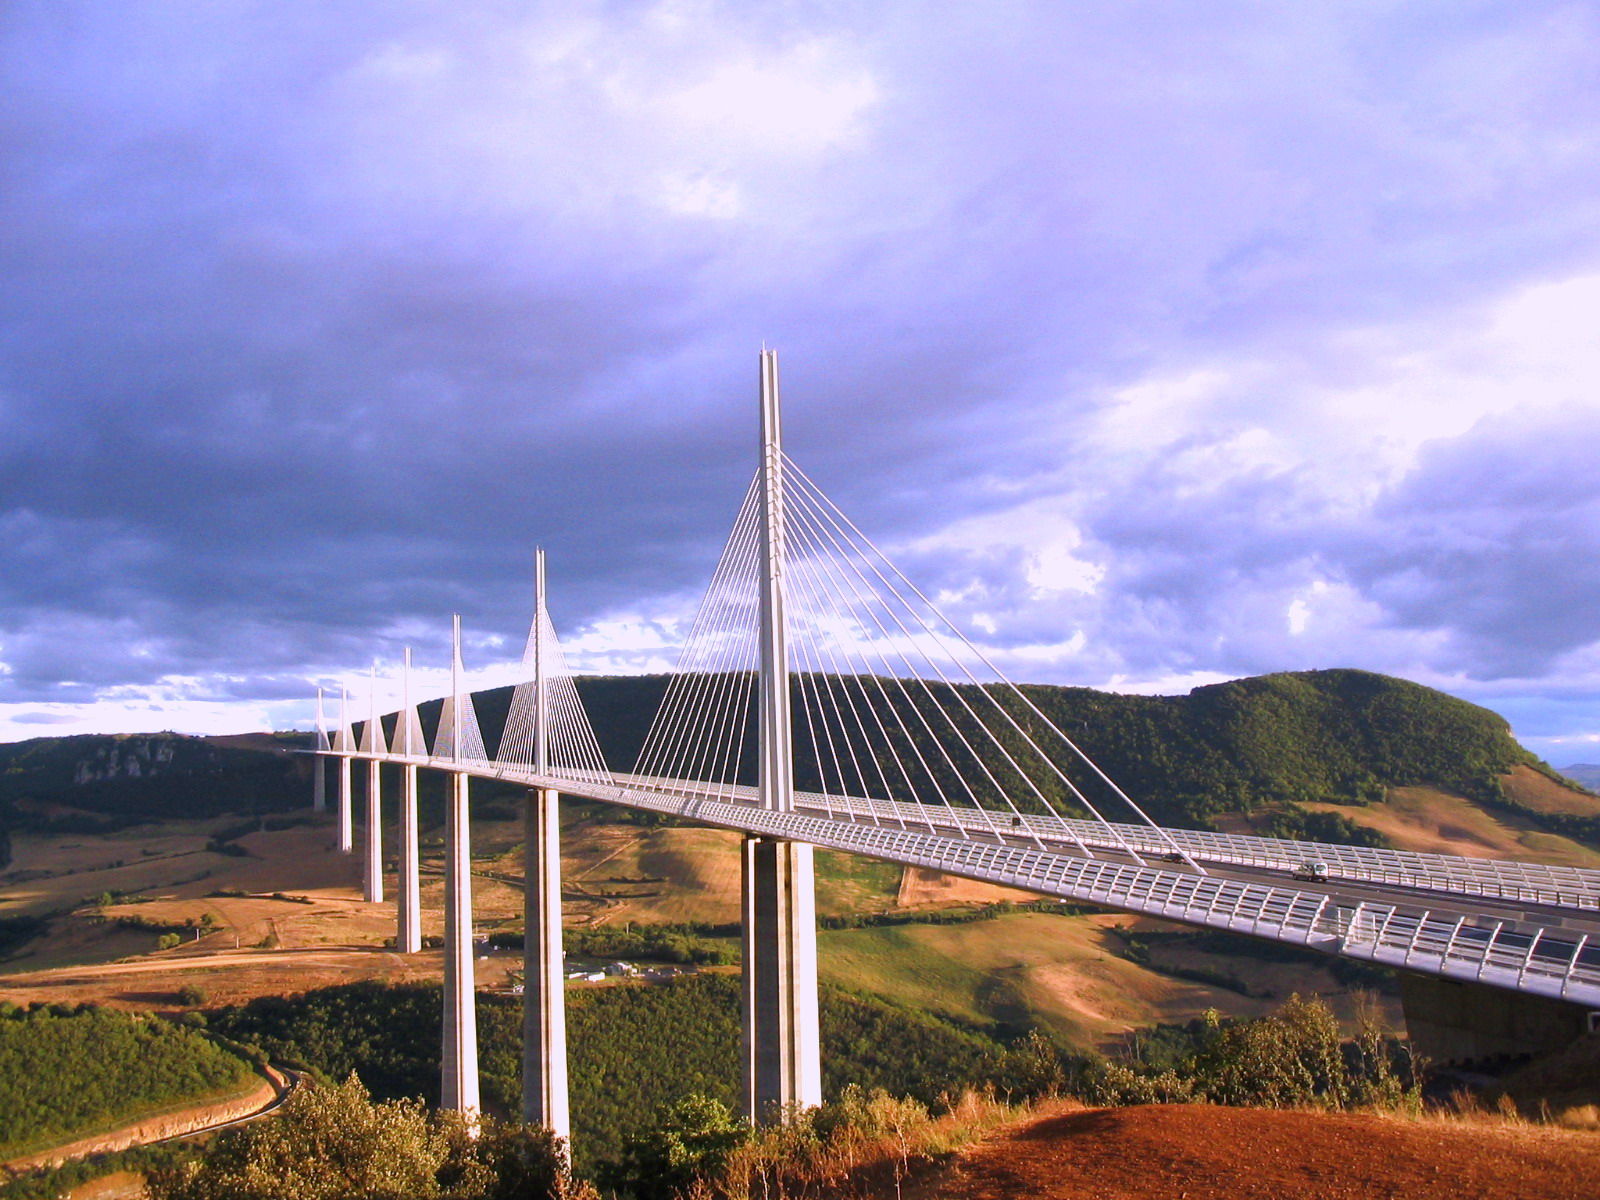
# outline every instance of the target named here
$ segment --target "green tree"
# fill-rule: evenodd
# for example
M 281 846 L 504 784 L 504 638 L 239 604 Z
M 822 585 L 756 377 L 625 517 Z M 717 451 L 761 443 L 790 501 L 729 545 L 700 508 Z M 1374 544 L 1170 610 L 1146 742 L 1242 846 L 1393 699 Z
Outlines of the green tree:
M 597 1174 L 601 1186 L 637 1200 L 672 1200 L 696 1178 L 718 1173 L 734 1150 L 748 1140 L 751 1130 L 718 1100 L 697 1094 L 680 1100 L 663 1110 L 653 1128 L 625 1139 L 619 1160 L 604 1164 Z

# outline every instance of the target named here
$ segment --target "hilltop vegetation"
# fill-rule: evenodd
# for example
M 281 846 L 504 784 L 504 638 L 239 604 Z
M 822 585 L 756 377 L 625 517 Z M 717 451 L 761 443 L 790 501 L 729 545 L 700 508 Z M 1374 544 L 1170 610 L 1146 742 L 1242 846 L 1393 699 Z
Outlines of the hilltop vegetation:
M 1489 805 L 1509 804 L 1501 779 L 1520 765 L 1560 778 L 1513 738 L 1506 720 L 1486 709 L 1405 680 L 1358 670 L 1343 669 L 1275 674 L 1202 687 L 1182 696 L 1121 695 L 1084 688 L 1026 685 L 1020 691 L 1157 819 L 1178 826 L 1205 827 L 1226 813 L 1262 814 L 1264 833 L 1324 840 L 1373 840 L 1372 835 L 1339 814 L 1307 812 L 1298 805 L 1321 800 L 1356 806 L 1382 800 L 1389 788 L 1426 785 Z M 579 679 L 580 690 L 612 769 L 630 770 L 666 684 L 666 676 Z M 477 694 L 488 739 L 509 704 L 510 688 Z M 1596 838 L 1600 829 L 1577 828 L 1557 814 L 1535 814 L 1532 819 L 1556 833 Z M 797 782 L 809 787 L 819 778 L 803 738 L 796 738 Z M 1110 814 L 1128 815 L 1093 778 L 1075 781 Z M 1038 722 L 1014 696 L 996 693 L 1021 726 L 1037 734 Z M 1059 786 L 1049 799 L 1065 812 L 1076 806 Z M 933 689 L 943 705 L 954 707 L 950 689 Z M 796 687 L 797 712 L 804 698 Z
M 42 1007 L 25 1011 L 8 1004 L 0 1014 L 0 1158 L 15 1156 L 115 1127 L 142 1114 L 185 1102 L 203 1100 L 243 1087 L 251 1077 L 251 1065 L 195 1030 L 154 1018 L 139 1018 L 107 1009 Z

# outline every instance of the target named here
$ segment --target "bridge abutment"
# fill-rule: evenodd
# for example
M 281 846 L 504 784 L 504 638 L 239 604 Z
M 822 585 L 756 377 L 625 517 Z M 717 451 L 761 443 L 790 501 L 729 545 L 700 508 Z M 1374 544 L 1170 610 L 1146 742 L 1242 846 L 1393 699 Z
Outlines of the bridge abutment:
M 529 790 L 525 810 L 525 860 L 522 1115 L 525 1123 L 542 1125 L 562 1139 L 570 1135 L 560 879 L 559 793 L 546 789 Z
M 446 817 L 446 869 L 443 1045 L 441 1108 L 469 1113 L 480 1108 L 472 924 L 472 884 L 470 866 L 469 790 L 471 778 L 464 772 L 451 772 Z
M 1420 1054 L 1439 1065 L 1478 1063 L 1524 1055 L 1538 1056 L 1560 1050 L 1587 1033 L 1590 1008 L 1570 1002 L 1481 984 L 1400 971 L 1402 1005 L 1410 1041 Z
M 743 1027 L 745 1115 L 752 1121 L 767 1124 L 784 1120 L 797 1109 L 821 1105 L 820 1037 L 818 1011 L 813 849 L 809 844 L 747 836 L 743 844 Z

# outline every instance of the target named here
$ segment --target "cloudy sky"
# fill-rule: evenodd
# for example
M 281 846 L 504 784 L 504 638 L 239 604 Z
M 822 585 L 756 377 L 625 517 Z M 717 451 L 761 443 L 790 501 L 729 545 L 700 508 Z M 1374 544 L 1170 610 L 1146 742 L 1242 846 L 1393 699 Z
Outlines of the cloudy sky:
M 781 349 L 789 453 L 1019 678 L 1158 692 L 1269 670 L 1354 666 L 1400 674 L 1494 707 L 1554 763 L 1600 759 L 1600 4 L 1532 0 L 982 3 L 405 3 L 9 0 L 0 6 L 0 740 L 87 730 L 229 730 L 306 722 L 309 695 L 413 644 L 424 666 L 445 665 L 450 612 L 463 613 L 475 667 L 515 656 L 528 619 L 532 547 L 549 548 L 554 616 L 576 659 L 591 670 L 668 666 L 754 466 L 756 349 Z

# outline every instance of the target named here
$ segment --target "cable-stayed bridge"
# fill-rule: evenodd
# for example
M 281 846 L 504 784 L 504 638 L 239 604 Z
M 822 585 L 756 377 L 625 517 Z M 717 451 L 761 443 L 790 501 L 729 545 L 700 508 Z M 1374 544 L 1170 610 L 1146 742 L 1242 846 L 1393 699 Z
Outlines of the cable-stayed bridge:
M 401 766 L 397 949 L 420 950 L 416 792 L 418 769 L 445 771 L 452 781 L 446 815 L 445 1105 L 477 1108 L 468 812 L 470 779 L 493 779 L 527 788 L 524 1116 L 567 1133 L 557 807 L 558 794 L 668 814 L 744 833 L 745 1108 L 763 1120 L 821 1100 L 811 848 L 820 846 L 1197 926 L 1228 930 L 1449 979 L 1600 1008 L 1600 871 L 1163 828 L 1100 769 L 1027 690 L 1013 685 L 781 450 L 776 354 L 761 353 L 761 459 L 637 761 L 625 771 L 602 753 L 547 611 L 542 553 L 522 675 L 492 757 L 477 721 L 455 620 L 450 689 L 429 740 L 410 692 L 408 650 L 390 730 L 381 715 L 375 674 L 358 736 L 345 695 L 331 737 L 318 699 L 318 753 L 339 763 L 339 848 L 353 853 L 352 763 L 367 762 L 366 898 L 383 899 L 381 764 Z M 315 804 L 325 805 L 325 772 L 317 770 Z

